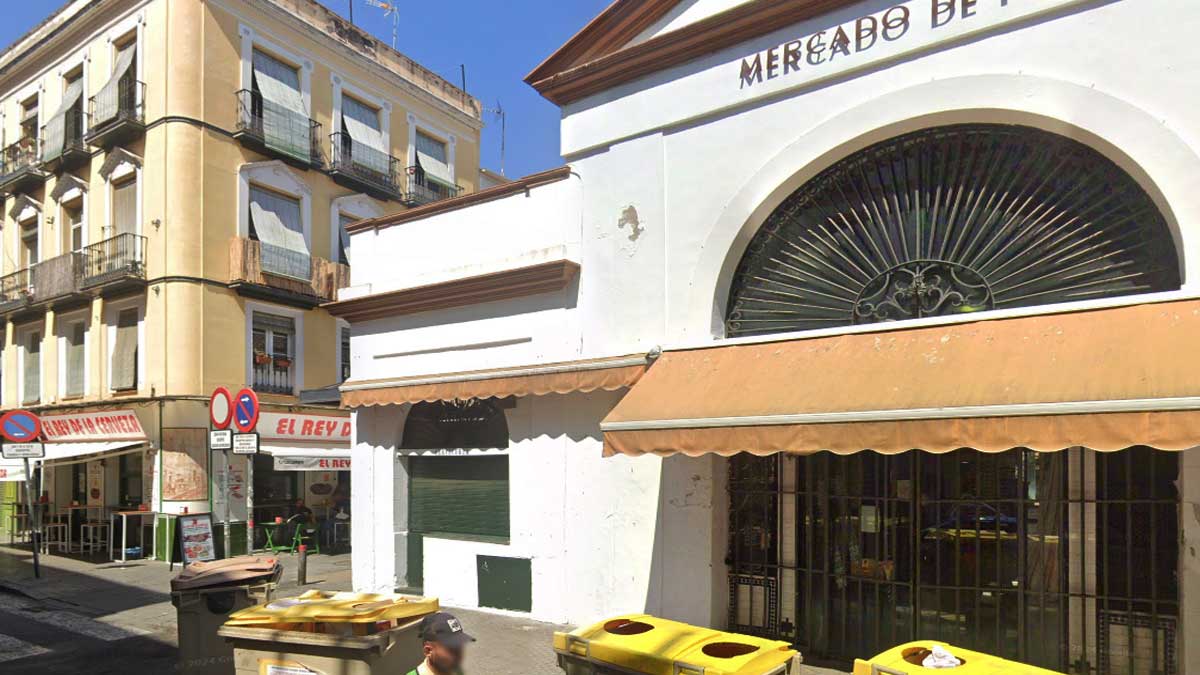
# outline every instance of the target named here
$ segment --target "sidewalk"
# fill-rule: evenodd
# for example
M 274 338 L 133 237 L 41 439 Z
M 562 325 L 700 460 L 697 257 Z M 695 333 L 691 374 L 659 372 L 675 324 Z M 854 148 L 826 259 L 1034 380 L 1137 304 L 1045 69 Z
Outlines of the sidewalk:
M 34 579 L 32 571 L 32 557 L 28 550 L 0 545 L 0 596 L 6 591 L 46 603 L 57 609 L 68 609 L 107 625 L 177 648 L 176 612 L 170 601 L 169 580 L 181 569 L 178 564 L 173 571 L 165 564 L 154 561 L 132 561 L 126 565 L 104 561 L 95 562 L 55 555 L 41 556 L 42 579 Z M 470 659 L 476 666 L 472 671 L 497 675 L 561 675 L 551 646 L 553 632 L 563 627 L 476 611 L 448 608 L 460 618 L 467 629 L 478 641 L 472 648 Z M 285 554 L 278 556 L 285 568 L 277 595 L 295 595 L 309 589 L 351 590 L 350 555 L 311 555 L 308 560 L 308 578 L 312 582 L 301 589 L 296 583 L 296 557 Z M 131 672 L 145 672 L 139 663 L 130 661 Z

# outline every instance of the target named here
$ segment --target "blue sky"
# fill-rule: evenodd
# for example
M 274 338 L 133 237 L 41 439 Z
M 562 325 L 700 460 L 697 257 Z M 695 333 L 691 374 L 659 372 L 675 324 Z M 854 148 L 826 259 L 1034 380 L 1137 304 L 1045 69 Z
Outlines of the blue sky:
M 499 102 L 507 112 L 507 141 L 506 174 L 515 177 L 554 167 L 562 162 L 559 156 L 559 110 L 521 81 L 526 74 L 605 7 L 611 0 L 391 0 L 401 8 L 397 47 L 402 52 L 451 81 L 460 84 L 460 63 L 467 66 L 467 90 L 491 108 Z M 4 0 L 4 19 L 0 24 L 0 44 L 7 45 L 60 6 L 64 0 Z M 354 0 L 354 22 L 390 44 L 392 31 L 391 20 L 362 0 Z M 488 113 L 483 139 L 483 166 L 496 170 L 500 169 L 500 124 Z M 349 0 L 322 0 L 327 6 L 345 16 L 349 15 Z

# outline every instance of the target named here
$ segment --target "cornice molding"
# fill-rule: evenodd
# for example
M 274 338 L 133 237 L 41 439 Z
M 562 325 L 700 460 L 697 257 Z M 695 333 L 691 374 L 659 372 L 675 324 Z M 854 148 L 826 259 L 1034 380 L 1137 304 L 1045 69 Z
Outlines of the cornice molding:
M 476 192 L 428 204 L 398 213 L 360 221 L 347 226 L 347 232 L 352 234 L 372 229 L 381 229 L 392 226 L 492 201 L 566 179 L 571 175 L 571 169 L 568 165 L 521 178 Z
M 636 45 L 629 46 L 557 72 L 540 66 L 525 80 L 544 97 L 561 106 L 639 78 L 698 58 L 796 23 L 824 15 L 842 7 L 854 4 L 861 0 L 754 0 L 676 30 L 668 32 Z
M 347 320 L 351 323 L 479 304 L 563 290 L 578 275 L 579 269 L 578 263 L 564 259 L 507 270 L 366 296 L 322 305 L 331 315 Z

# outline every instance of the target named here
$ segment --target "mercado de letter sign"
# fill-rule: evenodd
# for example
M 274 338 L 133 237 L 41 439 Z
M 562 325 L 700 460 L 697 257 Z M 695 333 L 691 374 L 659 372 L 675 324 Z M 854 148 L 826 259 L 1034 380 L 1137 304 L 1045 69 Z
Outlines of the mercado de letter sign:
M 1086 0 L 907 0 L 812 33 L 792 36 L 785 41 L 742 59 L 737 74 L 740 89 L 774 90 L 813 82 L 892 59 L 951 40 L 962 39 L 977 33 L 1081 3 Z

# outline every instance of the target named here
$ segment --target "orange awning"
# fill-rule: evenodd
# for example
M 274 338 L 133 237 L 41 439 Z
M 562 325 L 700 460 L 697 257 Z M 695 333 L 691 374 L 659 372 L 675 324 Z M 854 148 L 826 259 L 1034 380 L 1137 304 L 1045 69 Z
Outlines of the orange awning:
M 349 381 L 341 386 L 342 406 L 348 408 L 445 400 L 574 393 L 584 393 L 599 390 L 615 390 L 632 386 L 646 370 L 648 356 L 639 355 L 432 375 L 375 380 Z
M 1200 445 L 1200 299 L 900 330 L 884 327 L 872 332 L 665 352 L 602 423 L 606 454 L 717 454 L 832 451 L 843 455 L 869 449 L 886 454 L 918 449 L 944 453 L 964 446 L 994 453 L 1021 446 L 1049 452 L 1078 445 L 1108 452 L 1139 444 L 1176 451 Z

